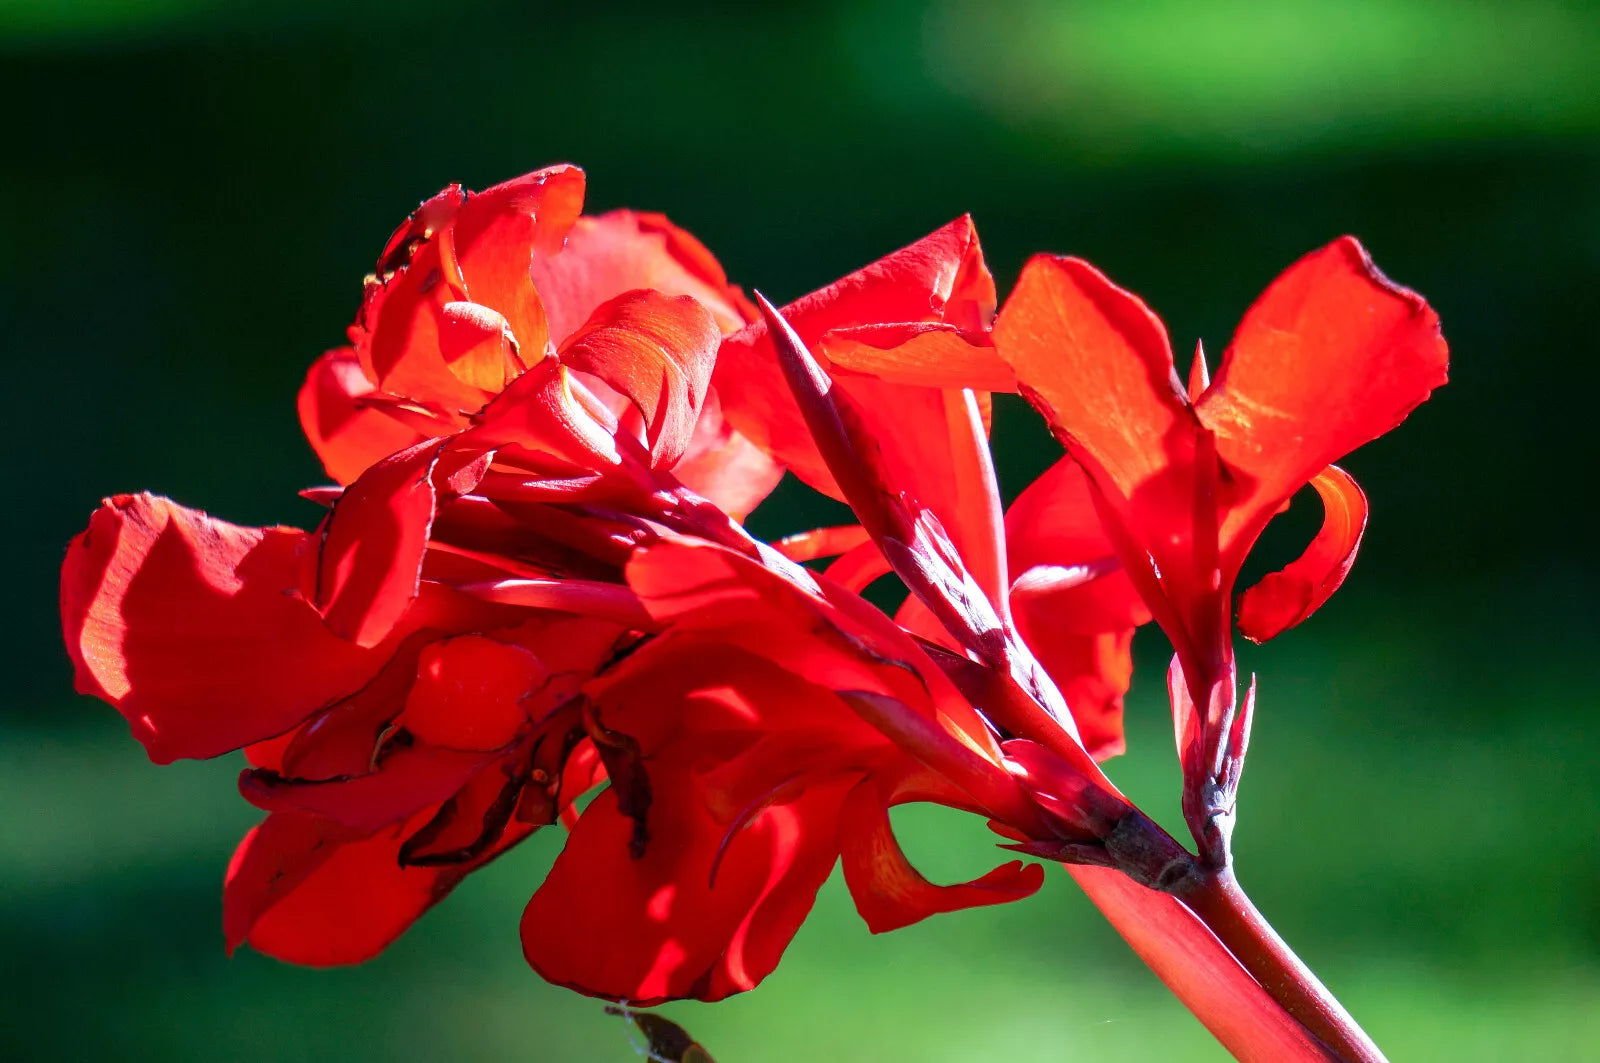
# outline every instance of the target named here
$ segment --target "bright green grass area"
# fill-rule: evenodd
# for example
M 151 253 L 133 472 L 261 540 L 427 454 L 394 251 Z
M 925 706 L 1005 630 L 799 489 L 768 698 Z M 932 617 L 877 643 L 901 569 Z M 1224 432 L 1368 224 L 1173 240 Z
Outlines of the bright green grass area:
M 1246 659 L 1268 673 L 1239 825 L 1240 874 L 1262 907 L 1396 1060 L 1566 1060 L 1595 1058 L 1600 1041 L 1600 864 L 1593 847 L 1600 729 L 1570 651 L 1548 641 L 1499 651 L 1491 672 L 1468 640 L 1339 615 L 1361 640 L 1341 644 L 1298 632 Z M 221 955 L 218 887 L 228 851 L 255 814 L 232 792 L 233 761 L 150 767 L 110 714 L 87 702 L 62 705 L 62 728 L 0 735 L 0 971 L 0 1039 L 6 1058 L 230 1059 L 444 1059 L 623 1062 L 634 1058 L 624 1027 L 593 1002 L 543 984 L 521 963 L 515 929 L 521 906 L 561 841 L 552 830 L 473 878 L 376 962 L 351 970 L 303 971 L 249 953 Z M 948 915 L 877 939 L 866 934 L 836 877 L 776 974 L 756 992 L 719 1004 L 667 1008 L 726 1063 L 873 1059 L 933 1061 L 1220 1060 L 1226 1056 L 1132 956 L 1064 876 L 1056 872 L 1038 897 L 1006 907 Z M 1172 823 L 1171 746 L 1153 675 L 1142 675 L 1130 710 L 1133 754 L 1112 765 L 1118 781 Z M 981 826 L 935 811 L 912 810 L 898 819 L 913 857 L 936 879 L 977 874 L 996 853 Z

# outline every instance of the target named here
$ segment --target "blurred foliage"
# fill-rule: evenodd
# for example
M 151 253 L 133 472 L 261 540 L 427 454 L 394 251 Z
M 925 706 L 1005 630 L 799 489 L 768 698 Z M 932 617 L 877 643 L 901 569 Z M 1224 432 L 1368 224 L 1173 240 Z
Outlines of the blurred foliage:
M 516 914 L 560 840 L 552 831 L 473 879 L 380 960 L 353 971 L 311 972 L 220 950 L 217 886 L 231 843 L 255 816 L 231 791 L 232 760 L 152 769 L 108 709 L 74 698 L 54 619 L 55 574 L 64 544 L 102 494 L 149 487 L 242 523 L 315 520 L 293 491 L 322 477 L 295 426 L 292 396 L 310 359 L 340 341 L 379 243 L 412 204 L 452 179 L 479 186 L 564 158 L 590 170 L 592 206 L 662 209 L 705 239 L 737 282 L 790 298 L 971 210 L 1003 287 L 1037 249 L 1085 255 L 1162 312 L 1180 350 L 1202 336 L 1215 358 L 1250 299 L 1290 260 L 1344 231 L 1361 235 L 1390 276 L 1429 295 L 1453 344 L 1453 381 L 1399 431 L 1348 462 L 1373 499 L 1373 526 L 1349 585 L 1311 624 L 1244 658 L 1262 673 L 1262 706 L 1238 833 L 1243 877 L 1263 908 L 1397 1059 L 1578 1059 L 1600 1042 L 1600 897 L 1595 538 L 1583 499 L 1594 481 L 1594 296 L 1600 260 L 1600 10 L 1585 4 L 1387 0 L 1280 4 L 865 2 L 782 6 L 321 3 L 300 0 L 0 0 L 0 91 L 11 104 L 0 194 L 10 206 L 0 246 L 0 318 L 12 445 L 0 531 L 13 565 L 7 696 L 0 708 L 0 1055 L 9 1058 L 458 1058 L 604 1061 L 634 1058 L 621 1021 L 528 973 L 516 948 Z M 1040 898 L 868 939 L 836 883 L 767 987 L 723 1005 L 668 1008 L 720 1059 L 1219 1059 L 1219 1050 L 1056 875 Z M 1147 632 L 1118 782 L 1173 822 L 1175 774 L 1159 679 L 1165 647 Z M 977 872 L 989 854 L 981 827 L 937 816 L 906 817 L 912 852 L 937 878 Z M 1059 451 L 1020 403 L 1002 402 L 995 443 L 1006 490 L 1015 493 Z M 752 523 L 769 534 L 818 520 L 815 500 L 788 487 Z M 1287 559 L 1315 520 L 1296 509 L 1264 546 L 1269 562 Z

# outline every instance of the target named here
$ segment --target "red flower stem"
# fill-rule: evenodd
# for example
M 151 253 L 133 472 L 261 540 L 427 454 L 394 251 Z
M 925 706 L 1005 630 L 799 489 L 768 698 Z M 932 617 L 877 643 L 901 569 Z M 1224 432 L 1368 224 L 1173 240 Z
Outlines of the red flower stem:
M 1219 939 L 1255 979 L 1279 1004 L 1349 1063 L 1386 1063 L 1383 1053 L 1330 992 L 1267 922 L 1239 885 L 1231 869 L 1210 870 L 1175 890 L 1177 895 Z
M 1128 944 L 1182 1003 L 1240 1063 L 1340 1063 L 1340 1057 L 1315 1036 L 1264 989 L 1194 913 L 1171 895 L 1142 887 L 1118 871 L 1108 868 L 1067 864 L 1066 870 Z

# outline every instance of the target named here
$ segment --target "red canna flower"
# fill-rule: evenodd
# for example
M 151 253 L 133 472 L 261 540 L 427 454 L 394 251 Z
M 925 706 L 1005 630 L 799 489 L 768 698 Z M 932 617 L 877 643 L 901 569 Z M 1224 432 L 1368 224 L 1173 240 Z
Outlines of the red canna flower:
M 1446 379 L 1447 351 L 1434 313 L 1419 296 L 1386 280 L 1356 241 L 1348 236 L 1302 259 L 1277 279 L 1247 313 L 1212 383 L 1198 351 L 1187 390 L 1179 382 L 1165 328 L 1143 303 L 1079 259 L 1040 255 L 1026 265 L 995 326 L 996 346 L 1085 477 L 1110 539 L 1142 598 L 1175 645 L 1179 673 L 1173 689 L 1186 775 L 1186 807 L 1198 838 L 1215 830 L 1210 821 L 1228 814 L 1248 727 L 1249 702 L 1236 714 L 1230 617 L 1233 589 L 1245 557 L 1267 523 L 1306 483 L 1315 486 L 1328 511 L 1322 530 L 1302 557 L 1244 594 L 1238 617 L 1245 635 L 1263 641 L 1308 617 L 1340 585 L 1354 558 L 1365 523 L 1367 502 L 1353 480 L 1331 462 L 1395 426 Z M 1059 465 L 1035 488 L 1068 511 L 1081 511 L 1084 476 Z M 1048 556 L 1052 545 L 1024 532 L 1014 547 Z
M 967 218 L 779 310 L 758 296 L 760 318 L 701 245 L 657 214 L 582 215 L 582 172 L 555 166 L 473 195 L 454 185 L 427 202 L 387 241 L 350 340 L 313 366 L 299 400 L 305 432 L 339 486 L 305 492 L 330 508 L 318 531 L 234 526 L 149 494 L 108 499 L 69 549 L 62 578 L 62 622 L 79 689 L 114 704 L 155 761 L 246 751 L 239 791 L 268 816 L 237 848 L 224 887 L 225 938 L 301 964 L 340 964 L 371 958 L 462 879 L 545 825 L 564 822 L 571 836 L 521 919 L 525 957 L 547 980 L 636 1005 L 745 992 L 773 970 L 836 862 L 871 931 L 1034 893 L 1043 869 L 1014 860 L 966 884 L 935 885 L 916 872 L 895 840 L 888 809 L 919 800 L 983 815 L 1013 851 L 1062 862 L 1155 970 L 1242 1059 L 1377 1059 L 1376 1049 L 1258 918 L 1230 875 L 1226 835 L 1252 701 L 1235 711 L 1229 605 L 1242 560 L 1266 522 L 1308 481 L 1323 495 L 1330 516 L 1305 556 L 1245 594 L 1238 617 L 1247 635 L 1266 639 L 1315 611 L 1348 571 L 1366 516 L 1359 489 L 1329 461 L 1397 423 L 1443 379 L 1445 351 L 1427 304 L 1379 276 L 1354 241 L 1341 241 L 1293 266 L 1252 309 L 1210 387 L 1202 359 L 1182 390 L 1161 325 L 1140 303 L 1076 259 L 1035 258 L 1002 312 Z M 1095 762 L 1120 751 L 1132 629 L 1154 616 L 1178 647 L 1172 683 L 1197 860 L 1123 798 Z M 1021 387 L 1070 452 L 1003 513 L 987 443 L 990 393 Z M 860 526 L 817 529 L 769 547 L 738 524 L 785 467 L 853 508 Z M 856 593 L 891 570 L 912 594 L 893 620 Z M 837 556 L 820 576 L 796 562 Z
M 969 884 L 937 887 L 918 876 L 895 844 L 886 809 L 905 800 L 929 800 L 985 814 L 1021 844 L 1093 850 L 1131 809 L 1099 790 L 1086 826 L 1080 794 L 1048 811 L 1052 756 L 1026 743 L 1003 752 L 989 725 L 915 639 L 838 583 L 816 578 L 752 538 L 675 475 L 706 470 L 730 498 L 757 499 L 770 487 L 771 461 L 706 412 L 718 336 L 741 323 L 744 303 L 698 246 L 658 217 L 623 214 L 577 219 L 577 171 L 556 167 L 473 196 L 451 189 L 425 204 L 388 243 L 350 350 L 323 357 L 301 396 L 309 436 L 346 487 L 308 492 L 331 508 L 318 533 L 237 527 L 148 494 L 110 499 L 70 548 L 63 574 L 63 625 L 82 689 L 114 703 L 157 761 L 246 749 L 240 792 L 269 815 L 240 845 L 226 879 L 226 940 L 309 965 L 369 959 L 470 872 L 557 818 L 573 824 L 572 839 L 523 920 L 528 959 L 550 979 L 614 999 L 716 998 L 753 987 L 773 968 L 837 859 L 871 929 L 888 930 L 945 910 L 1018 898 L 1038 888 L 1040 868 L 1013 862 Z M 952 326 L 916 326 L 906 343 L 958 342 Z M 863 385 L 936 395 L 934 385 L 863 380 Z M 982 445 L 974 403 L 964 398 L 961 421 Z M 573 801 L 602 781 L 610 786 L 578 816 Z M 641 280 L 682 290 L 626 289 Z

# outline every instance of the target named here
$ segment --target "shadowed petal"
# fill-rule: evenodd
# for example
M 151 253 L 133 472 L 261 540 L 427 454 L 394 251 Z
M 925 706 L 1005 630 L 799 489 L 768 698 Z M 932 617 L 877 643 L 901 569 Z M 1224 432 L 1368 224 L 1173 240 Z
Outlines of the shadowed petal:
M 312 365 L 298 397 L 298 410 L 302 429 L 330 477 L 342 484 L 350 484 L 374 463 L 423 439 L 422 434 L 362 400 L 376 393 L 375 386 L 367 378 L 352 348 L 344 347 L 328 351 Z
M 648 1006 L 674 999 L 716 1000 L 753 988 L 772 971 L 812 905 L 837 856 L 837 810 L 855 777 L 845 776 L 809 787 L 788 801 L 761 809 L 717 857 L 728 828 L 711 814 L 689 774 L 664 763 L 650 775 L 654 792 L 648 845 L 639 859 L 628 855 L 635 823 L 618 811 L 614 791 L 607 789 L 583 812 L 560 858 L 525 910 L 521 927 L 525 957 L 544 979 L 593 995 Z

